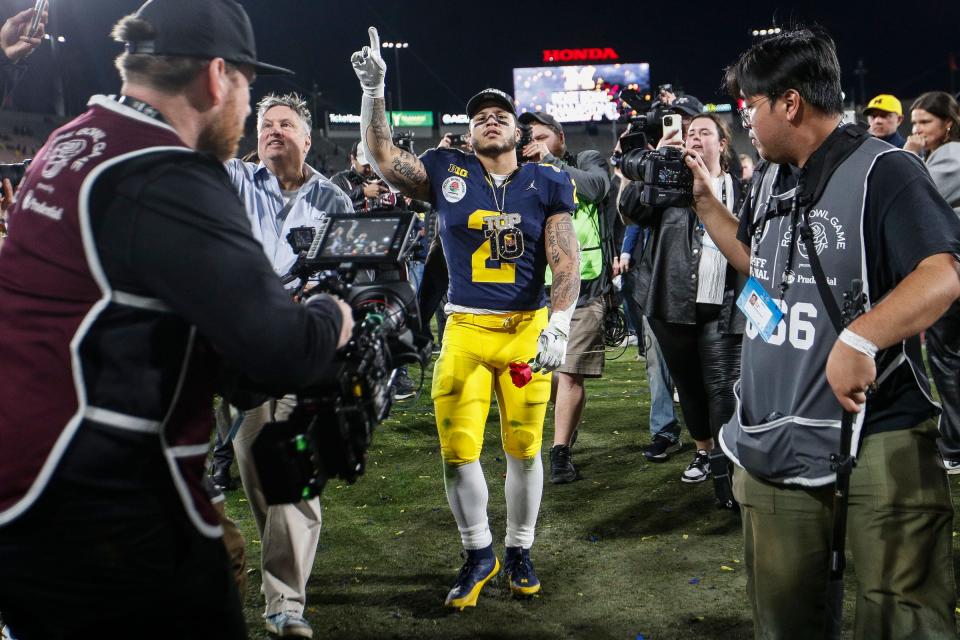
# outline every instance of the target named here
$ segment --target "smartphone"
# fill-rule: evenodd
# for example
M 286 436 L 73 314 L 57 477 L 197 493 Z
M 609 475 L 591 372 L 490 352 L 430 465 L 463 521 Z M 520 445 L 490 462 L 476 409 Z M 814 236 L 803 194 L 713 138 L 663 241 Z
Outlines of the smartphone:
M 662 120 L 663 126 L 663 137 L 666 138 L 676 131 L 681 133 L 680 139 L 682 140 L 682 119 L 680 115 L 675 114 L 664 115 Z
M 29 30 L 27 31 L 28 37 L 36 37 L 39 33 L 41 18 L 43 13 L 46 9 L 49 0 L 35 0 L 34 13 Z

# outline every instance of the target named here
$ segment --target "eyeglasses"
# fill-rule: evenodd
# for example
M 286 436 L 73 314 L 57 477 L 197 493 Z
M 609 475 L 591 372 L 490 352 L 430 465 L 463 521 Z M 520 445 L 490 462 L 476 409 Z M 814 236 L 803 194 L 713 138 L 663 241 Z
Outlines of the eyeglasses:
M 769 99 L 769 96 L 764 96 L 738 110 L 739 115 L 741 119 L 741 123 L 744 129 L 750 129 L 752 120 L 752 117 L 757 105 L 764 101 Z

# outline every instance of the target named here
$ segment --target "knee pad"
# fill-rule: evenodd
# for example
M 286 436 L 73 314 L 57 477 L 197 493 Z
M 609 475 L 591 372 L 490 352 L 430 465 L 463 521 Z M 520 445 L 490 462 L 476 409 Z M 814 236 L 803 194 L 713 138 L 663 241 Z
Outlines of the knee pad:
M 453 425 L 449 418 L 440 419 L 438 415 L 438 430 L 441 446 L 441 456 L 444 463 L 451 466 L 461 466 L 478 460 L 482 449 L 482 439 L 483 431 L 481 426 L 478 438 L 475 429 L 464 426 Z M 440 422 L 447 422 L 446 426 Z
M 522 459 L 529 459 L 539 455 L 542 443 L 543 424 L 547 403 L 550 397 L 551 383 L 550 377 L 536 374 L 531 382 L 522 389 L 522 395 L 504 394 L 503 401 L 507 406 L 501 417 L 504 422 L 501 428 L 504 451 L 515 458 Z M 507 416 L 504 421 L 504 412 Z

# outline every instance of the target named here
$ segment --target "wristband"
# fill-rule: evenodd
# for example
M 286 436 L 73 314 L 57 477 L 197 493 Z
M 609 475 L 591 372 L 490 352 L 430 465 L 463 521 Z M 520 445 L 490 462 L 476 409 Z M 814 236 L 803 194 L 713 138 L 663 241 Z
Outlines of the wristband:
M 846 328 L 839 334 L 839 340 L 845 344 L 875 360 L 879 348 L 874 343 Z

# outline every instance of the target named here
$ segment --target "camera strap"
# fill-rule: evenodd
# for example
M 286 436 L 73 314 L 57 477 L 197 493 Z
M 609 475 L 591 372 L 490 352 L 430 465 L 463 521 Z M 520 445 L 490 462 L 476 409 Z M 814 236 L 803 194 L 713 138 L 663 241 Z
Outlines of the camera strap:
M 157 121 L 165 124 L 169 124 L 158 110 L 147 103 L 135 98 L 125 95 L 111 96 L 116 102 L 135 110 Z

